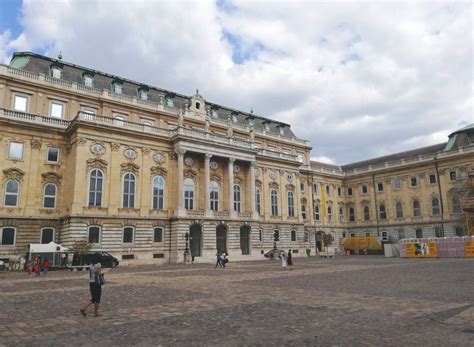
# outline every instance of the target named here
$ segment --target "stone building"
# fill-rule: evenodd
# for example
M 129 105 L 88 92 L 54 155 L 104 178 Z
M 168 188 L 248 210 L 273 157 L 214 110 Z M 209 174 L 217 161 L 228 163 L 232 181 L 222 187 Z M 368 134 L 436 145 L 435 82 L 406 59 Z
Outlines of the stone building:
M 126 263 L 175 263 L 184 261 L 184 254 L 191 254 L 197 262 L 213 260 L 217 250 L 226 250 L 233 260 L 261 259 L 263 253 L 275 246 L 294 250 L 295 255 L 306 255 L 307 249 L 313 254 L 321 248 L 322 232 L 331 232 L 335 238 L 368 233 L 386 238 L 463 234 L 465 230 L 459 203 L 468 169 L 474 162 L 473 125 L 452 133 L 447 143 L 342 166 L 329 165 L 310 161 L 311 148 L 307 141 L 296 138 L 289 125 L 268 118 L 218 105 L 205 100 L 198 91 L 190 97 L 33 53 L 15 53 L 9 66 L 0 65 L 0 164 L 2 179 L 2 198 L 0 202 L 0 258 L 25 253 L 28 244 L 54 241 L 68 247 L 76 240 L 87 239 L 96 250 L 108 251 Z

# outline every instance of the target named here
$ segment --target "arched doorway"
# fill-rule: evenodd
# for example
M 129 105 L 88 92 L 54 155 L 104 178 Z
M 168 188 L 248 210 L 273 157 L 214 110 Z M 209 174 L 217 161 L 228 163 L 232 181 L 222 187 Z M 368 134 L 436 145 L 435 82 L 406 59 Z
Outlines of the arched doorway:
M 216 250 L 220 252 L 224 250 L 227 254 L 227 230 L 226 226 L 221 224 L 217 226 L 216 231 Z
M 322 240 L 322 233 L 321 231 L 317 231 L 315 236 L 316 248 L 318 252 L 321 252 L 322 250 L 322 245 L 323 247 Z
M 201 226 L 197 224 L 193 224 L 195 225 L 190 226 L 190 251 L 192 256 L 195 257 L 200 257 L 201 255 L 201 248 L 202 230 Z
M 240 231 L 240 246 L 242 254 L 243 255 L 249 255 L 250 253 L 250 228 L 247 226 L 241 226 Z

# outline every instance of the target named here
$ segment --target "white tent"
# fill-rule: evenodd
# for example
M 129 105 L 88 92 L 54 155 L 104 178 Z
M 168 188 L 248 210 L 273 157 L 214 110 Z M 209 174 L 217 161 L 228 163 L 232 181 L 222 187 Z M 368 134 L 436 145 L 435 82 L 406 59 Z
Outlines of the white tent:
M 64 247 L 59 244 L 52 242 L 46 244 L 30 244 L 29 249 L 28 260 L 35 260 L 39 255 L 44 259 L 48 258 L 50 262 L 50 266 L 55 267 L 59 267 L 64 266 L 64 260 L 67 255 L 66 253 L 70 252 L 69 248 Z
M 59 244 L 52 242 L 51 242 L 47 244 L 31 244 L 29 245 L 29 249 L 30 253 L 46 253 L 65 252 L 69 252 L 69 249 L 64 247 Z

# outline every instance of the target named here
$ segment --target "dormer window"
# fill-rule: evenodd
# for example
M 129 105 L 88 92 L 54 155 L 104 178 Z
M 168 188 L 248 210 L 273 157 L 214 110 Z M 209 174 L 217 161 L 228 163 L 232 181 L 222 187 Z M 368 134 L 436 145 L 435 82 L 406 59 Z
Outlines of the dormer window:
M 280 135 L 284 135 L 284 131 L 283 127 L 279 126 L 278 129 L 279 136 Z
M 89 75 L 85 75 L 84 74 L 83 79 L 84 86 L 92 88 L 94 87 L 94 80 L 93 76 Z
M 211 112 L 211 116 L 214 118 L 218 118 L 218 114 L 216 109 L 212 109 Z
M 144 89 L 143 90 L 142 88 L 138 90 L 138 95 L 141 100 L 148 100 L 148 90 Z
M 61 79 L 62 77 L 62 69 L 58 67 L 54 66 L 52 67 L 51 68 L 51 77 L 58 79 Z
M 262 126 L 264 131 L 268 132 L 269 130 L 270 132 L 270 127 L 269 123 L 263 123 Z
M 249 117 L 245 120 L 247 120 L 247 125 L 252 127 L 253 125 L 254 127 L 255 122 L 254 118 Z
M 174 99 L 173 97 L 168 95 L 168 96 L 165 97 L 165 105 L 169 107 L 174 107 Z
M 199 110 L 201 106 L 200 102 L 196 102 L 195 104 L 195 108 L 198 110 Z
M 114 81 L 112 84 L 112 89 L 114 93 L 118 94 L 122 94 L 122 83 L 117 81 Z
M 231 120 L 233 123 L 237 123 L 238 121 L 238 120 L 235 114 L 232 114 L 231 116 Z

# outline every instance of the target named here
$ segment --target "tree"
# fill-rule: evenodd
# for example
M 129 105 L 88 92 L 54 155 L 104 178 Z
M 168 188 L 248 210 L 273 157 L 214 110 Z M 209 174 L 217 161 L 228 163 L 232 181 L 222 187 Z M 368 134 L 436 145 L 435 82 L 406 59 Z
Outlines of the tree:
M 329 246 L 333 243 L 333 236 L 329 233 L 323 233 L 323 242 L 326 249 L 326 253 L 329 257 L 329 253 L 328 250 Z
M 74 255 L 76 255 L 81 259 L 80 263 L 82 264 L 82 256 L 88 252 L 89 252 L 92 247 L 92 246 L 86 239 L 83 239 L 79 240 L 75 240 L 71 248 L 74 253 Z

